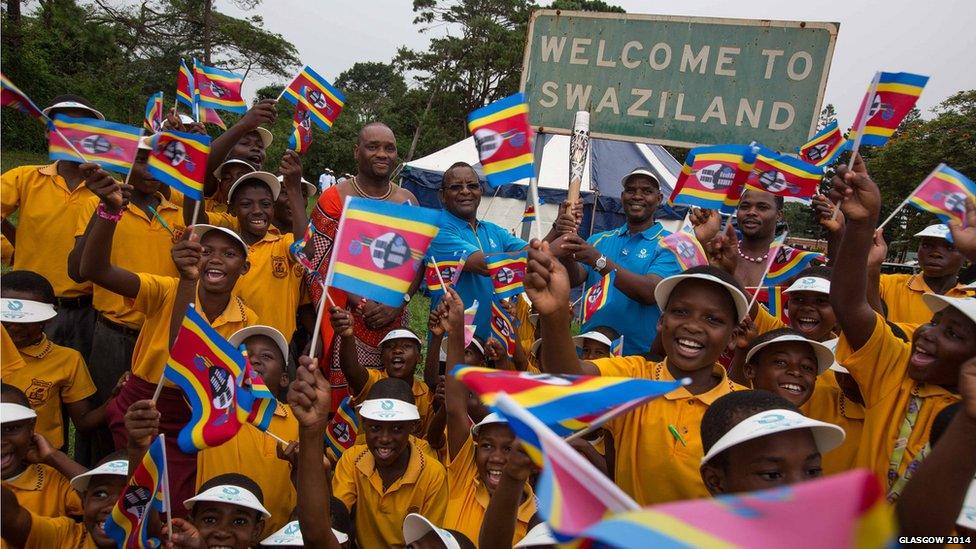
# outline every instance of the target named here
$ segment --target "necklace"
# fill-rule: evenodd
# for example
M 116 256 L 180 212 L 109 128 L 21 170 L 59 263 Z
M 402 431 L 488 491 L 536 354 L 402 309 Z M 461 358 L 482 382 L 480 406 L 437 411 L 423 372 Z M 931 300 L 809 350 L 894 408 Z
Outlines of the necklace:
M 768 251 L 760 257 L 752 257 L 747 255 L 742 252 L 741 248 L 737 243 L 737 251 L 739 256 L 748 261 L 755 263 L 761 263 L 767 260 L 769 253 Z
M 365 198 L 375 200 L 386 200 L 391 196 L 396 188 L 396 185 L 391 182 L 388 182 L 388 189 L 383 196 L 374 196 L 364 192 L 358 184 L 358 176 L 354 176 L 350 181 L 356 193 Z

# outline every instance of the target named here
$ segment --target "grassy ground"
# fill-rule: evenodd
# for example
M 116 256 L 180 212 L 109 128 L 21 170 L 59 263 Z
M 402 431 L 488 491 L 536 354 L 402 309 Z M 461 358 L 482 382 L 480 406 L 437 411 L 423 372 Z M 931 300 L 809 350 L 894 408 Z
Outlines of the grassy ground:
M 27 151 L 16 151 L 5 149 L 0 149 L 0 171 L 4 172 L 10 169 L 23 165 L 41 165 L 51 163 L 48 159 L 47 154 Z

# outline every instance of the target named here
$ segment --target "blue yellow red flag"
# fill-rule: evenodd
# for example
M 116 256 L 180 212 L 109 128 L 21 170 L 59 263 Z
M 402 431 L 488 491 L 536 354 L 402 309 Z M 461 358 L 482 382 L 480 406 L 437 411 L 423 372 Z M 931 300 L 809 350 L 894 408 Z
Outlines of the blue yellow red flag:
M 338 460 L 344 451 L 352 447 L 355 443 L 359 427 L 359 416 L 351 404 L 350 396 L 346 396 L 339 405 L 337 411 L 330 420 L 326 432 L 325 441 L 334 458 Z
M 160 434 L 151 444 L 138 468 L 132 473 L 126 486 L 104 523 L 105 534 L 112 538 L 120 549 L 154 549 L 160 547 L 161 543 L 159 539 L 150 537 L 148 531 L 149 519 L 152 508 L 161 513 L 168 510 L 165 481 L 166 477 L 165 435 Z
M 527 201 L 524 211 L 522 221 L 523 224 L 528 223 L 532 223 L 536 221 L 537 215 L 534 206 L 531 202 Z
M 404 296 L 414 279 L 432 240 L 439 230 L 441 211 L 414 206 L 356 197 L 348 197 L 338 226 L 330 264 L 324 284 L 358 295 L 366 296 L 378 302 L 395 307 L 402 304 Z
M 199 107 L 241 113 L 245 113 L 247 108 L 242 96 L 241 91 L 243 76 L 232 72 L 205 65 L 198 60 L 194 58 L 194 78 L 195 90 L 199 97 Z
M 585 291 L 583 297 L 583 316 L 584 322 L 588 321 L 593 315 L 608 303 L 614 285 L 615 277 L 615 271 L 611 271 L 602 277 L 599 283 L 592 286 Z
M 671 204 L 684 204 L 709 209 L 718 209 L 722 207 L 734 183 L 746 175 L 743 171 L 746 159 L 750 152 L 750 147 L 743 145 L 720 145 L 692 149 L 688 154 L 676 181 L 675 187 L 669 199 Z
M 775 252 L 769 251 L 773 256 L 773 260 L 765 279 L 765 284 L 774 286 L 787 284 L 793 278 L 814 262 L 823 263 L 827 260 L 823 253 L 802 250 L 784 245 L 780 246 Z
M 754 141 L 751 145 L 745 146 L 737 170 L 720 209 L 720 214 L 731 215 L 736 213 L 744 191 L 746 182 L 752 172 L 759 147 Z
M 772 286 L 766 288 L 767 295 L 766 304 L 766 308 L 770 315 L 784 322 L 786 313 L 783 297 L 783 286 Z
M 818 187 L 823 177 L 824 169 L 789 156 L 780 154 L 767 148 L 761 147 L 757 153 L 753 166 L 753 170 L 746 181 L 746 188 L 769 192 L 776 195 L 807 200 L 817 193 Z
M 908 203 L 920 210 L 935 214 L 944 224 L 953 219 L 957 219 L 966 227 L 965 202 L 967 198 L 976 200 L 976 184 L 961 173 L 942 163 L 926 177 L 909 198 Z
M 199 108 L 200 122 L 205 123 L 213 124 L 225 130 L 227 129 L 226 124 L 215 110 L 210 108 Z
M 425 272 L 425 283 L 431 296 L 438 296 L 443 295 L 444 289 L 441 284 L 442 279 L 445 285 L 452 286 L 460 275 L 466 258 L 460 252 L 456 252 L 454 258 L 438 260 L 434 256 L 429 257 L 426 271 Z
M 474 338 L 476 326 L 474 324 L 475 319 L 479 306 L 479 302 L 476 298 L 469 307 L 464 310 L 464 327 L 465 331 L 464 336 L 464 343 L 466 349 Z
M 502 299 L 514 296 L 524 291 L 523 282 L 526 274 L 527 256 L 527 249 L 513 255 L 508 253 L 498 253 L 486 255 L 485 259 L 494 291 L 495 299 Z
M 28 114 L 37 118 L 48 118 L 43 113 L 41 109 L 36 106 L 31 99 L 10 80 L 0 72 L 0 104 L 17 109 L 24 113 Z
M 209 447 L 219 446 L 237 434 L 247 416 L 238 409 L 238 394 L 241 388 L 246 365 L 242 354 L 212 328 L 191 303 L 181 324 L 164 371 L 164 378 L 174 383 L 182 389 L 191 410 L 191 419 L 181 430 L 178 436 L 179 448 L 186 453 L 193 453 Z
M 134 162 L 142 132 L 140 128 L 92 118 L 77 118 L 56 114 L 50 122 L 48 135 L 49 141 L 49 159 L 54 160 L 64 160 L 81 163 L 88 162 L 97 164 L 106 170 L 123 174 L 127 174 Z
M 144 120 L 144 128 L 151 133 L 155 133 L 161 131 L 162 127 L 164 106 L 163 105 L 163 92 L 159 91 L 151 95 L 147 102 Z
M 862 101 L 855 119 L 855 141 L 860 127 L 860 143 L 869 146 L 883 146 L 892 135 L 904 118 L 915 105 L 930 77 L 904 72 L 877 72 Z
M 611 356 L 620 357 L 618 356 L 623 356 L 623 350 L 624 336 L 622 335 L 611 342 L 610 351 Z
M 510 316 L 498 302 L 499 301 L 493 299 L 491 313 L 491 334 L 503 344 L 509 356 L 514 356 L 516 350 L 517 338 L 514 322 Z
M 483 170 L 490 186 L 495 187 L 534 177 L 532 135 L 528 120 L 528 107 L 523 93 L 516 93 L 472 112 L 468 118 L 468 128 L 474 137 Z
M 155 134 L 151 140 L 152 149 L 147 162 L 147 167 L 156 179 L 195 200 L 203 200 L 203 187 L 206 176 L 206 168 L 210 147 L 210 138 L 206 135 L 172 131 L 165 131 Z
M 298 154 L 302 155 L 306 153 L 311 145 L 312 141 L 312 131 L 311 108 L 304 98 L 307 92 L 307 88 L 303 88 L 299 99 L 295 106 L 295 110 L 293 116 L 293 131 L 289 138 L 288 147 L 293 150 Z
M 689 218 L 687 216 L 679 230 L 660 239 L 661 246 L 673 253 L 682 270 L 686 270 L 692 267 L 708 264 L 708 259 L 702 246 L 695 235 L 694 228 Z
M 324 131 L 328 132 L 341 112 L 345 102 L 345 97 L 341 92 L 311 68 L 306 65 L 290 84 L 282 91 L 282 96 L 297 107 L 303 98 L 310 108 L 311 120 Z
M 178 76 L 177 87 L 176 91 L 177 101 L 192 109 L 194 106 L 194 95 L 195 85 L 193 73 L 181 58 Z
M 843 151 L 852 149 L 852 143 L 844 137 L 836 120 L 826 126 L 809 141 L 797 149 L 800 159 L 816 166 L 826 166 L 834 162 Z
M 267 431 L 279 403 L 274 394 L 267 386 L 260 375 L 254 368 L 248 357 L 246 349 L 242 344 L 240 350 L 245 362 L 245 367 L 241 386 L 238 391 L 237 399 L 239 412 L 242 416 L 242 422 L 250 423 L 262 431 Z

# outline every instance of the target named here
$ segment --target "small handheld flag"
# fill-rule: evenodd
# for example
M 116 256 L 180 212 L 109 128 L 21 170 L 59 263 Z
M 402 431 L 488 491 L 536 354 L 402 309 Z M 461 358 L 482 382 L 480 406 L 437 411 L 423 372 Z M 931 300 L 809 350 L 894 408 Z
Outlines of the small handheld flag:
M 746 187 L 771 193 L 779 196 L 803 199 L 809 199 L 815 194 L 823 176 L 823 168 L 812 165 L 792 157 L 761 147 L 756 155 L 753 169 L 746 182 Z
M 107 170 L 127 175 L 137 155 L 142 129 L 92 118 L 76 118 L 56 113 L 49 125 L 49 159 L 54 160 L 63 160 L 82 163 L 89 162 L 95 163 Z
M 483 170 L 491 187 L 496 187 L 517 181 L 534 177 L 532 135 L 528 120 L 528 106 L 522 93 L 516 93 L 472 112 L 468 118 L 468 127 L 474 137 Z
M 853 143 L 844 137 L 836 120 L 826 126 L 808 142 L 797 149 L 800 159 L 816 166 L 826 166 L 833 163 L 842 152 L 851 149 Z
M 785 231 L 773 239 L 768 250 L 768 259 L 758 285 L 762 286 L 767 282 L 770 271 L 777 258 L 784 247 L 787 236 L 787 232 Z M 757 290 L 752 296 L 747 306 L 750 311 L 758 298 L 759 293 Z
M 492 336 L 499 340 L 505 348 L 508 356 L 514 356 L 516 349 L 516 333 L 513 320 L 497 301 L 493 301 L 491 307 L 491 330 Z
M 243 76 L 228 71 L 204 65 L 194 58 L 194 81 L 196 91 L 199 95 L 199 107 L 241 113 L 245 113 L 247 109 L 246 104 L 241 95 L 241 88 L 243 80 Z
M 15 85 L 4 75 L 0 72 L 0 105 L 15 108 L 22 112 L 38 118 L 48 118 L 43 113 L 41 109 L 37 107 L 29 97 Z
M 474 322 L 479 307 L 479 303 L 477 299 L 475 299 L 470 307 L 466 308 L 463 313 L 464 315 L 464 327 L 465 325 L 464 343 L 466 349 L 470 344 L 475 334 L 475 327 Z
M 859 144 L 870 146 L 883 146 L 893 134 L 901 122 L 915 105 L 929 77 L 903 72 L 896 73 L 878 72 L 863 100 L 855 119 L 855 153 Z
M 766 286 L 767 295 L 766 308 L 771 316 L 780 320 L 787 324 L 783 299 L 783 286 Z M 760 288 L 755 291 L 760 291 Z
M 669 199 L 671 204 L 684 204 L 709 209 L 717 209 L 722 207 L 734 183 L 745 176 L 746 159 L 750 152 L 750 147 L 743 145 L 719 145 L 721 146 L 699 147 L 691 150 L 688 154 L 676 181 L 674 189 Z
M 965 203 L 967 198 L 976 200 L 976 183 L 957 171 L 942 163 L 928 175 L 909 197 L 908 203 L 920 210 L 935 214 L 944 223 L 948 223 L 952 219 L 956 219 L 966 226 Z
M 317 74 L 310 66 L 306 66 L 283 91 L 279 98 L 283 97 L 296 106 L 303 101 L 310 107 L 311 120 L 324 131 L 328 132 L 341 112 L 345 101 L 344 95 L 324 78 Z
M 585 323 L 598 311 L 606 305 L 610 298 L 615 278 L 615 272 L 611 271 L 603 276 L 598 284 L 595 284 L 586 290 L 583 297 L 583 317 Z
M 325 441 L 336 460 L 347 450 L 355 444 L 359 427 L 359 416 L 350 401 L 350 396 L 346 396 L 339 405 L 336 412 L 330 420 L 327 428 Z
M 494 290 L 495 299 L 504 299 L 518 294 L 524 291 L 523 282 L 526 274 L 527 256 L 528 251 L 524 250 L 514 256 L 507 253 L 488 254 L 485 259 Z
M 159 91 L 151 95 L 147 102 L 144 120 L 144 128 L 151 133 L 155 133 L 162 130 L 163 116 L 163 92 Z
M 769 285 L 780 285 L 785 284 L 814 262 L 825 263 L 827 258 L 821 253 L 801 250 L 785 246 L 780 246 L 773 256 L 773 260 L 765 279 L 765 283 Z
M 425 282 L 429 293 L 433 296 L 443 295 L 444 289 L 441 284 L 441 281 L 448 285 L 452 285 L 456 282 L 455 275 L 459 276 L 460 271 L 463 267 L 464 259 L 437 260 L 431 256 L 425 274 Z
M 183 59 L 181 59 L 178 77 L 176 94 L 178 102 L 183 104 L 189 108 L 194 109 L 194 94 L 195 84 L 193 74 Z
M 536 222 L 537 215 L 533 204 L 527 201 L 524 211 L 522 221 L 523 224 L 528 223 L 530 224 Z
M 330 265 L 325 280 L 325 284 L 358 295 L 368 296 L 375 301 L 394 307 L 403 303 L 403 298 L 415 277 L 432 239 L 438 234 L 441 212 L 425 208 L 348 196 L 338 227 Z
M 205 135 L 173 131 L 165 131 L 156 134 L 151 141 L 152 150 L 147 163 L 148 170 L 161 182 L 179 191 L 188 197 L 198 201 L 202 200 L 207 160 L 210 149 L 210 137 Z
M 661 246 L 673 253 L 682 270 L 686 270 L 692 267 L 708 264 L 707 257 L 702 246 L 698 240 L 694 232 L 694 228 L 687 215 L 681 227 L 681 228 L 676 232 L 662 238 L 660 241 Z
M 200 122 L 212 124 L 216 125 L 222 129 L 226 130 L 226 125 L 219 115 L 214 109 L 208 108 L 200 108 Z
M 289 139 L 288 147 L 292 150 L 301 155 L 305 154 L 311 145 L 312 139 L 312 134 L 311 109 L 304 98 L 307 92 L 307 88 L 302 88 L 301 96 L 296 104 L 293 119 L 293 131 Z
M 238 402 L 240 413 L 245 413 L 244 420 L 262 431 L 267 431 L 278 404 L 274 394 L 267 386 L 250 361 L 245 346 L 241 345 L 240 351 L 245 361 L 245 368 L 241 386 L 238 392 Z
M 121 494 L 110 514 L 106 519 L 103 527 L 106 535 L 113 539 L 119 548 L 128 549 L 154 549 L 160 547 L 160 540 L 149 536 L 148 528 L 151 509 L 161 512 L 168 511 L 165 481 L 166 477 L 165 435 L 160 434 L 151 444 L 140 465 L 130 476 L 128 484 Z
M 611 342 L 610 351 L 611 356 L 619 357 L 623 355 L 623 350 L 624 336 L 622 335 Z

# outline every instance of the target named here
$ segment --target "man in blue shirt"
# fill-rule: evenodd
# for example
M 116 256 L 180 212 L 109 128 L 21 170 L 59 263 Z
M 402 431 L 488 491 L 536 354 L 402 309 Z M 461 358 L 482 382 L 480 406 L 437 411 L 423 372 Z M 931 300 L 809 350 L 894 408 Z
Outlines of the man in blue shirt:
M 621 197 L 626 223 L 619 228 L 594 235 L 584 242 L 577 234 L 563 236 L 556 244 L 555 250 L 568 270 L 573 287 L 585 282 L 587 289 L 599 283 L 603 276 L 615 271 L 614 285 L 606 304 L 583 325 L 582 333 L 602 325 L 612 327 L 624 336 L 624 355 L 634 355 L 648 352 L 656 335 L 660 311 L 654 299 L 654 288 L 664 278 L 678 273 L 682 270 L 672 253 L 660 245 L 660 239 L 670 234 L 661 224 L 654 221 L 654 214 L 662 199 L 658 180 L 652 172 L 644 169 L 635 169 L 624 178 Z

